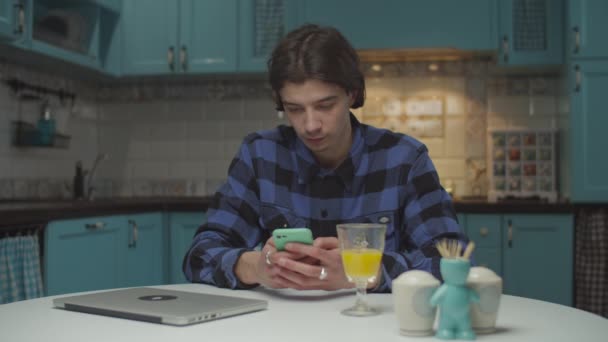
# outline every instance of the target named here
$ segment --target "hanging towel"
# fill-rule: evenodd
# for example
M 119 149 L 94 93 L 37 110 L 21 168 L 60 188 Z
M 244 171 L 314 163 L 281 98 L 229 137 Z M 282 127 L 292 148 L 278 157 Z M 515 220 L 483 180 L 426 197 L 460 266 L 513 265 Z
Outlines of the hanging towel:
M 0 239 L 0 304 L 8 303 L 28 299 L 37 298 L 43 296 L 43 287 L 41 274 L 39 244 L 38 235 L 27 235 L 25 236 L 17 236 Z
M 576 223 L 575 268 L 575 288 L 576 294 L 575 307 L 587 311 L 606 317 L 608 317 L 608 208 L 601 208 L 599 209 L 580 209 L 577 214 Z

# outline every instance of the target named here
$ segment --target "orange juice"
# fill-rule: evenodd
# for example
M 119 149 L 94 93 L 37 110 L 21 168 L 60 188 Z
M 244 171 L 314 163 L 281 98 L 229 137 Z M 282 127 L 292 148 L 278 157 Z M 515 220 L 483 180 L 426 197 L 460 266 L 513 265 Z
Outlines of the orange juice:
M 382 253 L 380 250 L 372 249 L 346 249 L 341 252 L 345 273 L 350 278 L 358 280 L 368 280 L 372 279 L 376 276 L 379 269 Z

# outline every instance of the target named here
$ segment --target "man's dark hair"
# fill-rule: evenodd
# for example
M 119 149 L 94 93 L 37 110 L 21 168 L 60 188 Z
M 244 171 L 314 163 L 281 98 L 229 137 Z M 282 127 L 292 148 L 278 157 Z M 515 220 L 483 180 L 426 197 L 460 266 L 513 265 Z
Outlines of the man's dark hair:
M 358 108 L 363 106 L 365 97 L 365 86 L 364 77 L 360 67 L 359 57 L 354 49 L 344 36 L 337 30 L 331 27 L 323 27 L 311 24 L 307 24 L 292 31 L 283 38 L 275 48 L 268 62 L 269 78 L 276 104 L 278 110 L 284 111 L 280 91 L 286 82 L 297 83 L 302 83 L 309 79 L 314 79 L 335 84 L 341 87 L 348 93 L 354 95 L 355 99 L 351 108 Z

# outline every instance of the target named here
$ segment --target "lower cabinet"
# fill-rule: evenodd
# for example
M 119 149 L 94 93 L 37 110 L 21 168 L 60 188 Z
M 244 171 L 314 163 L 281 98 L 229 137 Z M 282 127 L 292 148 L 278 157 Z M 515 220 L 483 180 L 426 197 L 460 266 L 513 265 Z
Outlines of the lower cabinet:
M 149 285 L 165 284 L 165 262 L 166 248 L 164 248 L 163 227 L 162 213 L 150 213 L 146 214 L 130 215 L 126 217 L 127 231 L 127 255 L 125 261 L 126 270 L 124 287 L 142 286 Z
M 182 260 L 191 243 L 195 232 L 205 220 L 205 214 L 201 212 L 167 213 L 156 212 L 128 215 L 104 216 L 55 221 L 49 223 L 46 229 L 44 251 L 44 282 L 46 295 L 56 295 L 68 293 L 115 288 L 187 282 L 182 272 Z
M 205 221 L 205 213 L 183 212 L 169 213 L 170 247 L 170 263 L 169 282 L 173 284 L 180 283 L 184 283 L 188 282 L 185 277 L 182 270 L 182 263 L 185 255 L 192 243 L 194 234 L 197 230 Z
M 571 306 L 573 302 L 573 259 L 574 227 L 573 216 L 569 214 L 511 214 L 507 215 L 493 214 L 459 214 L 459 220 L 470 239 L 477 243 L 473 258 L 475 264 L 490 268 L 503 278 L 503 292 L 507 294 L 537 299 Z
M 67 293 L 119 287 L 124 282 L 125 266 L 127 251 L 127 236 L 126 221 L 124 216 L 114 216 L 110 217 L 94 217 L 83 219 L 64 220 L 51 222 L 47 225 L 45 238 L 44 281 L 46 295 L 55 295 Z

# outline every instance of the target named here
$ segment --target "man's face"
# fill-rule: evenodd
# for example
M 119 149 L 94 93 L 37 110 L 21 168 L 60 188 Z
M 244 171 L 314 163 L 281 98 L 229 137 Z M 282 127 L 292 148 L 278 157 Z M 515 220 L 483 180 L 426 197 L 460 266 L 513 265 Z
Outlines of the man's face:
M 285 112 L 290 123 L 303 143 L 320 159 L 331 164 L 336 159 L 342 158 L 344 153 L 350 149 L 351 128 L 349 114 L 349 110 L 354 100 L 344 89 L 336 85 L 313 79 L 300 83 L 286 83 L 280 93 Z

